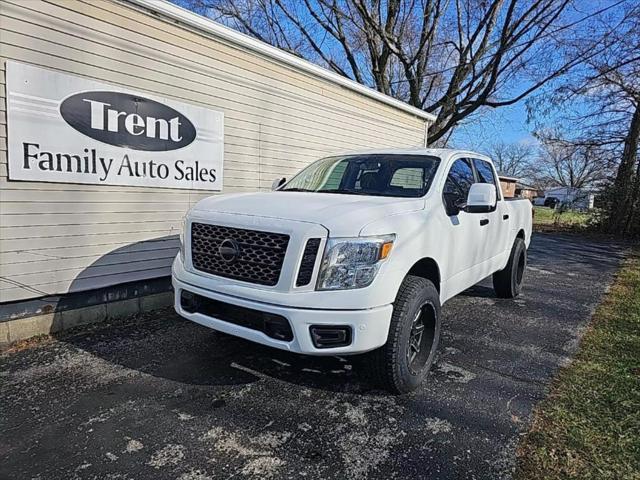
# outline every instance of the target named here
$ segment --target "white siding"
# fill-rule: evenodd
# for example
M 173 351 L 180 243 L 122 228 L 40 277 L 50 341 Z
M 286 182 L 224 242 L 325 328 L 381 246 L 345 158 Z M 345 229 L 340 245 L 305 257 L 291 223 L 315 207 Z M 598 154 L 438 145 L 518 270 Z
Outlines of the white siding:
M 0 248 L 0 302 L 95 288 L 170 274 L 170 263 L 175 255 L 180 219 L 189 207 L 210 193 L 149 188 L 17 182 L 7 181 L 5 78 L 5 60 L 15 60 L 220 110 L 225 114 L 225 137 L 224 192 L 251 191 L 268 188 L 276 176 L 289 176 L 320 156 L 345 150 L 394 146 L 419 146 L 424 140 L 424 120 L 353 91 L 197 31 L 161 19 L 125 2 L 61 0 L 41 1 L 3 0 L 0 4 Z

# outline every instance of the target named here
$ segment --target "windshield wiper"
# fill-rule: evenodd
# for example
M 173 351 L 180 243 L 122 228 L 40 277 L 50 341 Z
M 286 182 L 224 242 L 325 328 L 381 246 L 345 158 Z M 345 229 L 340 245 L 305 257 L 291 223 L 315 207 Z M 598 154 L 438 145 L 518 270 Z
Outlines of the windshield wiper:
M 339 189 L 328 189 L 326 190 L 318 190 L 317 193 L 331 193 L 340 194 L 359 195 L 363 195 L 374 196 L 376 195 L 371 193 L 360 191 L 349 190 Z
M 323 193 L 344 194 L 355 195 L 371 195 L 375 196 L 375 194 L 365 192 L 349 190 L 339 189 L 314 190 L 298 188 L 291 188 L 287 189 L 282 189 L 277 191 L 288 192 L 300 192 Z

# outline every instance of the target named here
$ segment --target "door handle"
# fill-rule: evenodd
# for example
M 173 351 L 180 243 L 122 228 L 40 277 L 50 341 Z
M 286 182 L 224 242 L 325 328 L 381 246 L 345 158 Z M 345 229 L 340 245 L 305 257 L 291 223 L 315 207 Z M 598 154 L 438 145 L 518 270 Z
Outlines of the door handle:
M 483 226 L 487 225 L 488 223 L 489 225 L 489 219 L 481 219 L 480 221 L 480 225 Z
M 503 220 L 507 220 L 509 219 L 509 215 L 507 214 L 503 215 Z

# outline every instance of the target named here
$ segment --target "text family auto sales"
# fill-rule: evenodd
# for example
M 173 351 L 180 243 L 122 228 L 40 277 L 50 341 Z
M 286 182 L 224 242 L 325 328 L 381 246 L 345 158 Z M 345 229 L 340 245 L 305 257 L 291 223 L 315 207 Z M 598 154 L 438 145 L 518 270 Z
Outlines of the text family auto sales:
M 170 165 L 159 161 L 149 160 L 144 161 L 133 159 L 129 153 L 125 153 L 119 158 L 101 156 L 97 148 L 84 148 L 82 154 L 43 151 L 37 143 L 23 142 L 23 168 L 27 170 L 36 168 L 42 171 L 57 172 L 78 173 L 96 176 L 101 183 L 115 176 L 119 177 L 126 176 L 134 178 L 153 178 L 166 179 L 170 177 L 177 181 L 216 182 L 216 168 L 201 167 L 197 160 L 191 165 L 187 165 L 184 160 L 176 160 Z

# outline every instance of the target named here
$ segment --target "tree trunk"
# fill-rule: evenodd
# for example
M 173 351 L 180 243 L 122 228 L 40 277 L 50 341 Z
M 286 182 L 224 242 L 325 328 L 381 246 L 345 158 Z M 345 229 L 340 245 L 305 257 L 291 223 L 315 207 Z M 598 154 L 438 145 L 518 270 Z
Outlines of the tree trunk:
M 640 236 L 640 158 L 637 163 L 637 166 L 633 189 L 631 197 L 630 210 L 627 219 L 625 230 L 633 236 Z
M 636 103 L 635 110 L 631 120 L 629 131 L 625 139 L 624 148 L 621 160 L 614 184 L 613 197 L 609 217 L 609 230 L 613 233 L 626 233 L 627 221 L 631 215 L 634 204 L 633 191 L 633 178 L 640 138 L 640 101 Z

